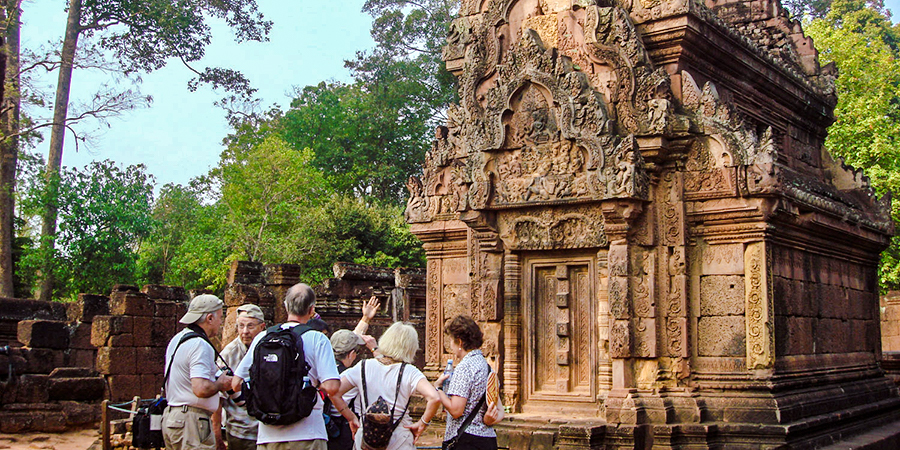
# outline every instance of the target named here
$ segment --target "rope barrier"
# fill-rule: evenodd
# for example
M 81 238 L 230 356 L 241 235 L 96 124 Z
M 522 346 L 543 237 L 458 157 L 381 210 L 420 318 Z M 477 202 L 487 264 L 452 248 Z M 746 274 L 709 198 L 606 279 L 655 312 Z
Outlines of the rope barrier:
M 108 408 L 113 410 L 125 413 L 132 414 L 136 412 L 134 411 L 129 409 L 125 409 L 112 405 L 108 405 Z

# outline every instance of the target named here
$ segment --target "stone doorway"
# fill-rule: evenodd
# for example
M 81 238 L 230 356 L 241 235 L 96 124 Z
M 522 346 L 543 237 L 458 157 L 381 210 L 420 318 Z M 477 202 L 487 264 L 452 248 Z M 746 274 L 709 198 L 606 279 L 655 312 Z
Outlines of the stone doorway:
M 527 256 L 524 260 L 523 320 L 524 330 L 524 393 L 523 412 L 530 413 L 552 409 L 597 409 L 599 361 L 607 358 L 601 358 L 600 335 L 600 312 L 607 309 L 597 294 L 603 280 L 598 280 L 597 253 L 548 256 L 544 255 Z

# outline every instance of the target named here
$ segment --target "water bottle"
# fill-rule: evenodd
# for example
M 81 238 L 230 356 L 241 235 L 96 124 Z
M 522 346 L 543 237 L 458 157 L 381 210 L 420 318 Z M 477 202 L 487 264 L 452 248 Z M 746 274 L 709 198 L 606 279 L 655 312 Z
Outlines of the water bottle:
M 449 386 L 449 383 L 453 373 L 453 360 L 449 358 L 447 364 L 443 373 L 449 376 L 448 377 L 445 381 L 444 381 L 442 385 L 442 389 L 446 391 L 446 390 Z

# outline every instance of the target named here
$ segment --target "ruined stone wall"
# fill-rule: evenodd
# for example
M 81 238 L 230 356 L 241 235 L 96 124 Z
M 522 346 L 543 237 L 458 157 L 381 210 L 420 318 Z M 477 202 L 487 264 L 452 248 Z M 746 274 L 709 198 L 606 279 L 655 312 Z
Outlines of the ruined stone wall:
M 146 285 L 140 292 L 135 286 L 117 285 L 113 290 L 109 299 L 110 315 L 94 317 L 90 342 L 98 349 L 95 369 L 104 376 L 109 386 L 109 399 L 114 402 L 128 401 L 134 397 L 151 398 L 160 394 L 163 380 L 165 350 L 169 340 L 182 326 L 177 320 L 186 312 L 187 293 L 181 287 Z

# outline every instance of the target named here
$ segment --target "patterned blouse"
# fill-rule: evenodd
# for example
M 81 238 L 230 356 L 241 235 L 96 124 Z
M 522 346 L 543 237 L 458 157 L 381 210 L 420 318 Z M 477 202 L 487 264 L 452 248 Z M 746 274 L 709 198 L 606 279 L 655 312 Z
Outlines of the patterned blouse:
M 459 396 L 467 399 L 464 413 L 456 420 L 448 412 L 444 440 L 449 440 L 456 436 L 459 429 L 465 419 L 486 392 L 487 380 L 491 369 L 480 349 L 476 349 L 468 353 L 460 362 L 454 370 L 446 391 L 447 396 Z M 495 437 L 496 433 L 493 428 L 484 424 L 483 417 L 487 409 L 486 401 L 466 429 L 465 433 L 482 437 Z

